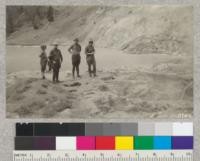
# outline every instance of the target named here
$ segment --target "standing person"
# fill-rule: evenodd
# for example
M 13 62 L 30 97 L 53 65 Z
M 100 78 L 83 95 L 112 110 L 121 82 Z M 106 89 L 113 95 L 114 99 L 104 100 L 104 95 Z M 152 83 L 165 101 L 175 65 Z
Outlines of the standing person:
M 93 72 L 93 74 L 94 78 L 96 75 L 96 65 L 95 54 L 94 56 L 95 52 L 95 49 L 93 44 L 93 40 L 89 40 L 89 42 L 88 46 L 86 46 L 85 50 L 87 65 L 88 63 L 88 71 L 91 78 Z M 93 67 L 93 70 L 90 68 Z
M 42 45 L 41 47 L 41 51 L 42 49 L 40 56 L 39 54 L 40 59 L 41 71 L 42 79 L 45 79 L 45 75 L 46 67 L 48 60 L 46 52 L 46 47 L 47 49 L 46 45 Z
M 72 70 L 73 78 L 75 78 L 75 69 L 77 73 L 77 77 L 80 77 L 79 72 L 79 67 L 81 60 L 80 51 L 81 53 L 81 46 L 80 46 L 78 38 L 77 38 L 75 39 L 74 40 L 74 44 L 70 46 L 69 50 L 68 48 L 69 53 L 73 54 L 72 55 L 72 67 L 73 65 Z
M 62 54 L 60 50 L 59 48 L 58 50 L 58 44 L 56 44 L 58 43 L 54 44 L 54 49 L 52 49 L 50 53 L 49 58 L 52 63 L 53 75 L 53 82 L 59 82 L 59 72 L 61 65 L 61 64 L 63 60 Z
M 52 70 L 52 63 L 53 65 L 51 58 L 50 60 L 50 56 L 49 54 L 48 61 L 48 71 L 51 72 Z

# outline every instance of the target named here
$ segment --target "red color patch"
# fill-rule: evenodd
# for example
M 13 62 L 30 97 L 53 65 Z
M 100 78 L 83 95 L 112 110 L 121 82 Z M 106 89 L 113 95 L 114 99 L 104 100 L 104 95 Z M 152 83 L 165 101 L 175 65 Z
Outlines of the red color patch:
M 96 136 L 96 150 L 115 150 L 115 137 L 113 136 Z

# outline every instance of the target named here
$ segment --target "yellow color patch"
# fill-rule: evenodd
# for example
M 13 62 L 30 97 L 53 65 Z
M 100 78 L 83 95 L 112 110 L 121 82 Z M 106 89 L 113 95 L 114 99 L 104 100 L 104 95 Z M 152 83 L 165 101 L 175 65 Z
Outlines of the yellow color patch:
M 134 148 L 134 140 L 133 136 L 116 136 L 115 139 L 115 149 L 118 150 L 133 150 Z

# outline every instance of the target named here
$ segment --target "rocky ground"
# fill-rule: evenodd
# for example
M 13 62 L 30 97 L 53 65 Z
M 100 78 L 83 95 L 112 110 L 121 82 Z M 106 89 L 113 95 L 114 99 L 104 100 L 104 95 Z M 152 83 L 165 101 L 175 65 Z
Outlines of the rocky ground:
M 7 116 L 13 118 L 17 118 L 21 117 L 26 118 L 36 118 L 40 117 L 51 118 L 118 118 L 138 118 L 142 117 L 153 118 L 161 118 L 165 117 L 169 118 L 177 118 L 179 114 L 183 114 L 192 115 L 193 82 L 190 75 L 178 76 L 175 74 L 162 74 L 158 72 L 150 72 L 130 71 L 121 69 L 105 72 L 99 70 L 97 78 L 90 78 L 87 73 L 83 74 L 81 79 L 72 80 L 71 74 L 63 72 L 61 74 L 60 83 L 53 84 L 51 81 L 51 74 L 47 72 L 47 79 L 43 81 L 40 77 L 40 72 L 21 72 L 9 74 L 7 77 Z
M 192 12 L 193 8 L 189 6 L 134 6 L 130 7 L 110 6 L 60 6 L 54 7 L 55 11 L 55 20 L 49 23 L 46 18 L 37 20 L 40 24 L 39 29 L 34 29 L 32 22 L 28 18 L 38 14 L 31 13 L 32 6 L 21 8 L 18 16 L 13 12 L 16 7 L 10 7 L 9 13 L 12 21 L 10 23 L 15 26 L 13 32 L 8 34 L 6 39 L 7 47 L 6 61 L 7 77 L 7 116 L 10 118 L 36 118 L 40 117 L 51 118 L 166 118 L 177 118 L 179 114 L 185 114 L 191 117 L 193 109 L 193 29 L 192 24 L 193 16 Z M 51 83 L 51 74 L 47 72 L 47 80 L 40 79 L 39 64 L 40 45 L 45 43 L 48 47 L 47 54 L 52 48 L 51 44 L 55 42 L 59 43 L 59 47 L 62 51 L 64 59 L 60 76 L 61 83 L 55 84 Z M 67 50 L 76 36 L 80 39 L 80 43 L 83 47 L 81 67 L 82 79 L 72 80 L 71 75 L 63 71 L 71 69 L 71 59 Z M 90 78 L 86 72 L 87 68 L 85 60 L 84 48 L 91 37 L 94 41 L 96 51 L 96 56 L 98 73 L 98 77 L 94 78 Z

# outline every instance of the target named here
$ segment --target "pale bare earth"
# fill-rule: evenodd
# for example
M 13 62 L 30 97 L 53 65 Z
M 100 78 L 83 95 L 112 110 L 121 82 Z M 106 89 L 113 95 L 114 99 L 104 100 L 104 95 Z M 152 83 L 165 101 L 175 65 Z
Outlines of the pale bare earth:
M 193 108 L 193 32 L 192 22 L 193 18 L 192 7 L 147 6 L 119 7 L 100 7 L 96 6 L 90 7 L 60 7 L 55 7 L 55 21 L 50 23 L 45 19 L 40 20 L 40 25 L 38 29 L 34 30 L 32 25 L 23 14 L 13 22 L 18 28 L 7 37 L 6 67 L 7 73 L 7 117 L 12 118 L 38 118 L 42 117 L 49 118 L 176 118 L 181 115 L 192 116 Z M 73 80 L 71 74 L 71 58 L 67 50 L 72 41 L 75 37 L 79 38 L 83 51 L 89 40 L 92 37 L 96 49 L 97 71 L 98 76 L 95 79 L 88 76 L 84 52 L 81 53 L 82 60 L 80 65 L 82 78 Z M 55 41 L 59 43 L 59 47 L 63 53 L 64 61 L 62 65 L 59 84 L 53 84 L 51 81 L 52 73 L 46 73 L 47 80 L 42 80 L 40 74 L 40 67 L 39 63 L 40 45 L 44 44 L 48 45 L 47 54 L 52 48 L 51 44 Z
M 96 58 L 97 59 L 98 75 L 96 78 L 90 78 L 88 75 L 84 56 L 82 55 L 81 73 L 82 78 L 73 80 L 70 71 L 71 67 L 70 60 L 70 55 L 64 55 L 64 61 L 60 76 L 60 83 L 54 85 L 51 81 L 52 73 L 46 73 L 47 79 L 43 81 L 40 77 L 40 71 L 35 69 L 39 68 L 39 59 L 37 54 L 32 56 L 32 61 L 37 63 L 30 64 L 22 71 L 18 71 L 20 65 L 15 62 L 12 69 L 15 72 L 10 72 L 7 76 L 7 117 L 16 118 L 20 117 L 27 118 L 34 118 L 43 117 L 48 118 L 52 117 L 57 118 L 136 118 L 144 117 L 153 118 L 167 118 L 171 117 L 176 118 L 180 114 L 192 115 L 193 108 L 192 105 L 193 94 L 192 63 L 192 57 L 182 56 L 153 55 L 145 56 L 127 54 L 107 49 L 97 49 Z M 28 51 L 36 52 L 39 47 L 27 47 Z M 15 59 L 11 59 L 8 54 L 7 62 L 14 64 Z M 60 48 L 64 51 L 67 48 Z M 22 62 L 27 60 L 22 58 Z M 128 62 L 125 65 L 123 61 Z M 20 50 L 25 50 L 24 47 Z M 115 61 L 119 63 L 114 64 Z

